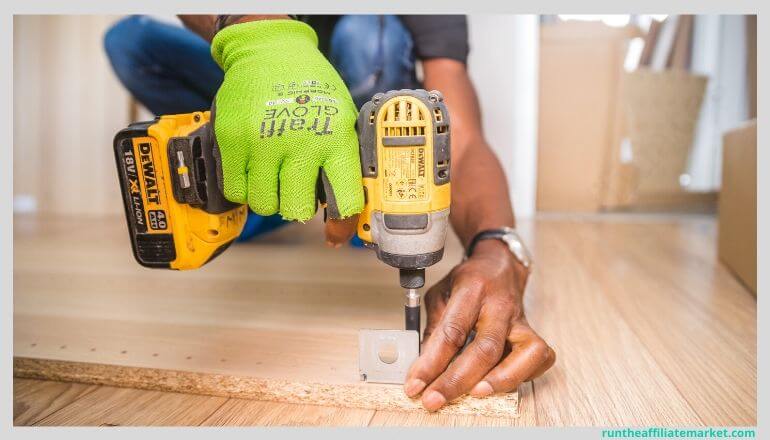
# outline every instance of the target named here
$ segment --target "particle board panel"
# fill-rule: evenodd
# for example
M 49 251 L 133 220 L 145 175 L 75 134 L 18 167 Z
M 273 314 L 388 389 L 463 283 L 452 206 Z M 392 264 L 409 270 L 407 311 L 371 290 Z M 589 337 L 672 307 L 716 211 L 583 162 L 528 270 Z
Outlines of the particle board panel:
M 98 239 L 80 242 L 79 232 L 69 234 L 66 220 L 23 225 L 16 231 L 14 319 L 15 373 L 20 376 L 267 400 L 289 403 L 318 404 L 369 409 L 422 410 L 419 401 L 407 399 L 399 386 L 360 383 L 357 366 L 357 333 L 359 328 L 401 328 L 403 324 L 403 292 L 398 286 L 396 269 L 387 269 L 366 249 L 345 248 L 338 252 L 324 247 L 319 223 L 288 226 L 267 241 L 237 246 L 202 270 L 183 273 L 143 269 L 132 260 L 121 221 L 113 223 L 94 220 L 85 224 Z M 516 417 L 519 398 L 516 392 L 487 399 L 462 398 L 442 410 L 452 414 L 484 414 L 489 416 Z M 429 272 L 445 271 L 462 256 L 457 240 L 450 241 L 443 266 Z M 41 253 L 56 264 L 39 264 Z
M 38 422 L 35 426 L 61 426 L 65 425 L 78 426 L 194 426 L 200 424 L 226 402 L 226 398 L 218 397 L 149 391 L 126 388 L 106 387 L 98 387 L 96 390 L 78 399 L 69 405 Z
M 13 422 L 14 426 L 32 425 L 55 412 L 65 407 L 79 398 L 95 390 L 97 386 L 84 384 L 22 379 L 15 379 L 13 385 Z
M 520 399 L 519 408 L 519 418 L 508 418 L 462 415 L 450 415 L 438 413 L 429 413 L 414 411 L 409 412 L 380 410 L 376 411 L 368 426 L 387 427 L 422 427 L 426 426 L 439 427 L 502 427 L 533 426 L 537 425 L 534 403 L 532 382 L 526 382 L 519 387 L 519 395 Z

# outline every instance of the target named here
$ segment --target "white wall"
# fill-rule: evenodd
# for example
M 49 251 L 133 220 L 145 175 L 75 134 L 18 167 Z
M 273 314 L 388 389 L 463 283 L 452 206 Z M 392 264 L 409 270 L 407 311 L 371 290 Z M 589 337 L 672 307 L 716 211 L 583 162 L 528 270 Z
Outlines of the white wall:
M 112 137 L 128 122 L 129 97 L 113 74 L 102 49 L 102 34 L 116 18 L 108 16 L 14 16 L 13 98 L 14 211 L 85 215 L 118 214 L 122 211 L 112 149 Z
M 721 187 L 722 137 L 725 131 L 736 127 L 748 118 L 746 32 L 745 17 L 740 15 L 699 15 L 695 17 L 693 39 L 692 68 L 693 73 L 706 75 L 709 79 L 701 110 L 689 161 L 688 172 L 691 178 L 688 190 L 699 191 L 715 191 Z
M 538 15 L 495 15 L 485 14 L 469 16 L 470 47 L 469 70 L 480 100 L 485 134 L 506 172 L 516 215 L 521 218 L 530 217 L 535 213 L 537 154 L 537 112 L 539 29 Z

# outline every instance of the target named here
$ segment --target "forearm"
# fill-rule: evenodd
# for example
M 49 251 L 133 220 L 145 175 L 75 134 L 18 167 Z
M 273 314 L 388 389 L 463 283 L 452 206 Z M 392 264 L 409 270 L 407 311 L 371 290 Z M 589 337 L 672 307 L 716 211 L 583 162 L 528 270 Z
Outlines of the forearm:
M 450 115 L 452 139 L 451 165 L 452 203 L 450 218 L 453 228 L 466 247 L 477 233 L 485 229 L 513 226 L 515 221 L 508 190 L 507 180 L 499 161 L 486 142 L 483 135 L 478 101 L 464 65 L 452 60 L 436 59 L 423 62 L 425 77 L 424 85 L 428 89 L 435 89 L 442 92 Z
M 466 247 L 477 233 L 484 230 L 498 228 L 505 226 L 515 227 L 515 220 L 510 200 L 506 177 L 497 158 L 487 145 L 483 141 L 478 145 L 470 147 L 472 152 L 453 162 L 451 178 L 453 187 L 450 220 L 457 235 Z
M 210 42 L 216 32 L 217 19 L 218 15 L 177 15 L 185 26 L 208 41 Z M 229 15 L 223 16 L 223 25 L 229 25 L 251 21 L 271 19 L 289 19 L 288 15 Z

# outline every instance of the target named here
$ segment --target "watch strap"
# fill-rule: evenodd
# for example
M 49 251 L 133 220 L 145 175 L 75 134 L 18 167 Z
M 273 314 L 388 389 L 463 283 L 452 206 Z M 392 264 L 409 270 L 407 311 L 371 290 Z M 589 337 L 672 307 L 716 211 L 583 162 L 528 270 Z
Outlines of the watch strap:
M 490 239 L 501 239 L 508 233 L 507 229 L 499 228 L 497 229 L 492 229 L 484 230 L 476 234 L 471 241 L 466 251 L 466 258 L 470 257 L 479 241 Z

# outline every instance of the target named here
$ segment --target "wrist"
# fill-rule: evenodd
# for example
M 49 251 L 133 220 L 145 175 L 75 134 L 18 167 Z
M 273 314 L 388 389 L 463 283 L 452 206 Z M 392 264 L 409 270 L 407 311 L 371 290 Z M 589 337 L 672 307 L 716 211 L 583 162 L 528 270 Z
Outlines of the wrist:
M 512 254 L 505 243 L 500 240 L 494 239 L 480 240 L 475 247 L 471 256 L 499 257 L 504 258 L 513 258 Z
M 517 233 L 512 228 L 504 228 L 500 229 L 493 229 L 480 232 L 472 241 L 468 250 L 469 258 L 476 257 L 493 259 L 503 263 L 512 269 L 516 275 L 525 278 L 530 273 L 532 261 L 529 253 L 526 249 Z

